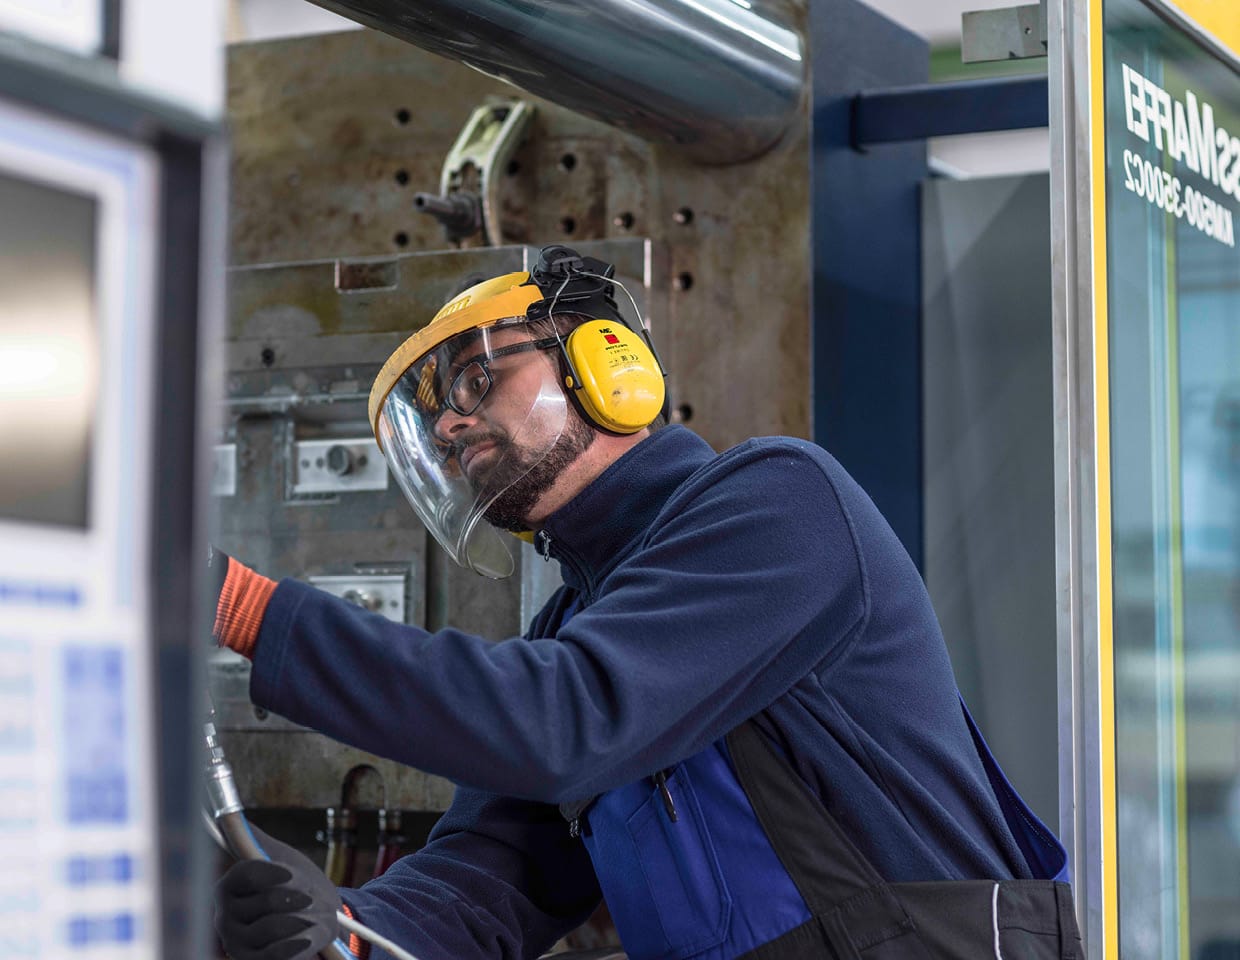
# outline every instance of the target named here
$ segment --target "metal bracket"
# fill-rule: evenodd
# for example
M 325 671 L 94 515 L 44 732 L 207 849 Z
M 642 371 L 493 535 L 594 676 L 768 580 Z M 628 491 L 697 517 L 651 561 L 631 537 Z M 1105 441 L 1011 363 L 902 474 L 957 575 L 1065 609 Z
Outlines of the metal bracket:
M 210 487 L 211 494 L 218 497 L 235 496 L 237 487 L 237 446 L 235 442 L 216 444 L 213 448 L 212 473 Z
M 474 110 L 446 157 L 440 181 L 441 200 L 451 203 L 454 196 L 462 193 L 475 195 L 480 200 L 483 232 L 487 245 L 498 246 L 503 244 L 500 214 L 499 187 L 503 172 L 516 149 L 535 109 L 532 104 L 523 100 L 515 99 L 485 103 Z
M 961 55 L 963 63 L 973 63 L 1041 57 L 1047 56 L 1048 33 L 1047 28 L 1046 0 L 1038 3 L 999 9 L 962 13 L 962 30 Z
M 290 493 L 294 496 L 321 494 L 336 494 L 353 491 L 378 491 L 387 489 L 389 474 L 386 462 L 373 438 L 358 438 L 298 441 L 292 444 L 290 470 L 292 478 Z
M 398 623 L 405 622 L 407 575 L 403 574 L 385 574 L 330 576 L 316 576 L 308 578 L 308 582 L 318 588 L 372 612 L 381 614 Z

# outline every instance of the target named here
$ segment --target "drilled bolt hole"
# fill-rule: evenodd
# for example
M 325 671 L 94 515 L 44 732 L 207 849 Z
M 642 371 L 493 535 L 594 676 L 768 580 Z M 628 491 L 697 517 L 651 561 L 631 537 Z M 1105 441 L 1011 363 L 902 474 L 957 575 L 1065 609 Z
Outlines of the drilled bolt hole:
M 562 232 L 567 235 L 571 235 L 575 232 L 577 224 L 573 217 L 563 217 L 560 222 L 560 227 Z
M 519 161 L 515 160 L 511 160 L 507 165 L 506 172 L 508 176 L 514 176 L 520 171 L 521 165 Z
M 694 413 L 693 407 L 688 403 L 679 405 L 674 409 L 673 418 L 675 422 L 686 423 L 692 420 Z
M 614 218 L 613 223 L 616 227 L 626 230 L 633 228 L 635 220 L 634 215 L 630 212 L 625 211 L 619 214 Z
M 398 246 L 403 247 L 407 245 L 409 241 L 409 237 L 407 233 L 402 231 L 396 233 L 393 239 L 395 244 Z
M 563 154 L 559 161 L 559 165 L 560 169 L 567 172 L 573 170 L 577 164 L 577 158 L 572 152 Z
M 673 216 L 675 222 L 682 225 L 686 225 L 692 222 L 694 218 L 694 213 L 692 209 L 688 207 L 682 207 L 677 210 Z
M 412 115 L 410 110 L 406 108 L 400 108 L 395 113 L 394 118 L 397 124 L 401 125 L 405 125 L 410 122 Z
M 397 184 L 404 186 L 408 184 L 410 180 L 410 176 L 408 171 L 402 169 L 395 171 L 394 178 Z
M 271 367 L 275 361 L 275 351 L 269 347 L 264 347 L 260 354 L 260 358 L 261 362 L 264 367 Z
M 692 274 L 688 272 L 683 272 L 678 274 L 675 280 L 675 286 L 678 291 L 687 291 L 691 289 L 694 283 L 694 278 Z

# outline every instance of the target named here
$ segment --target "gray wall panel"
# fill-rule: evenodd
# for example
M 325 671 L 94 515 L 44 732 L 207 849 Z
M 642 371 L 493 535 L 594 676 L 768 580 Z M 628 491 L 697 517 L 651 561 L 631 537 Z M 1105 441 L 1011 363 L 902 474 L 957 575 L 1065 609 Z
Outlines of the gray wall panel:
M 1049 184 L 1046 174 L 1023 177 L 926 183 L 923 193 L 925 575 L 965 698 L 1009 778 L 1046 823 L 1057 824 L 1056 632 L 1054 586 L 1053 442 Z

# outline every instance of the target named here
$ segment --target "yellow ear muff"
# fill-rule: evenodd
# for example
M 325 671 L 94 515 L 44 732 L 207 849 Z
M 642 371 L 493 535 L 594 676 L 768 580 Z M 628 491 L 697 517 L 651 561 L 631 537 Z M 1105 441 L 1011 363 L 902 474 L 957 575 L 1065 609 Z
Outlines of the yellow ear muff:
M 564 347 L 581 383 L 570 384 L 587 415 L 603 429 L 620 434 L 634 433 L 652 423 L 662 410 L 665 387 L 663 373 L 652 352 L 639 334 L 621 323 L 607 320 L 594 320 L 577 327 L 569 336 Z

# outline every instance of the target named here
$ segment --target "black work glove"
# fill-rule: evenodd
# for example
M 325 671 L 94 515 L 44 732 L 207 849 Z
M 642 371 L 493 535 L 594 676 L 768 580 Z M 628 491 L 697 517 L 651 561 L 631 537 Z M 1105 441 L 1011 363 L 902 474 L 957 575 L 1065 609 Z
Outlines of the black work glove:
M 252 827 L 256 839 L 272 859 L 239 861 L 228 870 L 216 885 L 215 927 L 225 950 L 233 960 L 311 960 L 340 935 L 336 914 L 342 903 L 336 888 L 312 861 L 296 850 Z

